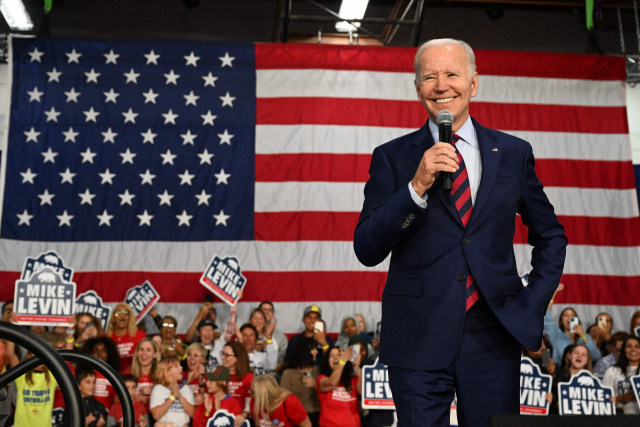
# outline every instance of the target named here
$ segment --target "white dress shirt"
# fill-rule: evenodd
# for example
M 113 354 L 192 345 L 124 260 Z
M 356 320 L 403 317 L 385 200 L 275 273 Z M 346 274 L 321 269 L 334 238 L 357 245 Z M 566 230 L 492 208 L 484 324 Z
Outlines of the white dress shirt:
M 456 133 L 461 139 L 456 143 L 456 147 L 462 156 L 467 170 L 470 187 L 472 202 L 474 205 L 482 174 L 482 166 L 476 132 L 470 117 Z M 410 181 L 408 185 L 412 199 L 420 207 L 425 210 L 427 206 L 426 193 L 423 198 L 415 192 Z M 439 132 L 437 124 L 429 120 L 428 122 L 429 130 L 435 142 L 439 141 Z

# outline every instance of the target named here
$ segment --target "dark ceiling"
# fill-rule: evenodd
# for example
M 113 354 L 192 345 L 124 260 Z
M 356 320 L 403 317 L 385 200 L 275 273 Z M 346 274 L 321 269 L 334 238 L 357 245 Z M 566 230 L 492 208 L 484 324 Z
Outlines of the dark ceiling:
M 33 34 L 69 37 L 194 40 L 217 40 L 251 42 L 281 42 L 286 26 L 282 24 L 287 0 L 54 0 L 52 10 L 45 20 L 41 0 L 24 0 L 36 26 Z M 473 48 L 489 49 L 573 52 L 601 51 L 609 54 L 621 53 L 620 41 L 615 3 L 620 4 L 627 53 L 638 53 L 638 46 L 631 0 L 615 0 L 604 7 L 596 20 L 591 43 L 585 24 L 584 2 L 572 0 L 531 0 L 525 1 L 507 0 L 497 3 L 474 1 L 432 1 L 425 2 L 423 25 L 418 40 L 422 42 L 431 38 L 452 37 L 466 40 Z M 320 30 L 324 44 L 331 41 L 331 34 L 336 32 L 332 22 L 295 22 L 290 23 L 287 33 L 290 41 L 316 42 Z M 371 0 L 365 18 L 389 18 L 397 0 Z M 293 0 L 291 10 L 292 15 L 331 17 L 328 13 L 306 0 Z M 412 46 L 412 26 L 402 26 L 389 44 L 395 46 Z M 377 35 L 383 34 L 386 25 L 367 22 L 364 27 Z M 338 12 L 340 1 L 319 1 L 326 7 Z M 368 37 L 360 30 L 360 43 L 367 42 Z M 0 32 L 9 32 L 7 24 L 3 20 Z M 200 3 L 190 10 L 186 4 Z M 407 16 L 413 18 L 415 5 Z M 386 29 L 388 35 L 392 27 Z

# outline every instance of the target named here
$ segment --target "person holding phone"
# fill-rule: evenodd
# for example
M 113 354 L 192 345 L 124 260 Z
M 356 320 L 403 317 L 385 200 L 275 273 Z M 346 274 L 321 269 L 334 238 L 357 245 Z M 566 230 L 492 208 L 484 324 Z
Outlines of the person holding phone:
M 319 423 L 319 427 L 360 427 L 361 423 L 358 405 L 358 397 L 361 393 L 361 383 L 362 373 L 360 367 L 360 355 L 357 356 L 354 363 L 350 362 L 353 353 L 351 346 L 344 351 L 337 347 L 332 349 L 324 356 L 319 370 L 320 374 L 316 379 L 317 389 L 321 407 Z
M 547 374 L 554 375 L 556 371 L 556 365 L 551 355 L 551 349 L 548 348 L 544 338 L 543 339 L 541 344 L 541 348 L 537 351 L 532 351 L 523 347 L 523 356 L 530 358 L 533 362 L 539 366 L 543 374 Z
M 217 311 L 213 304 L 213 299 L 211 294 L 207 294 L 205 297 L 205 302 L 200 309 L 194 320 L 185 334 L 185 341 L 192 344 L 199 336 L 200 322 L 207 320 L 216 328 L 215 323 L 217 319 Z M 217 332 L 213 332 L 215 336 L 213 340 L 217 340 L 221 334 Z M 200 341 L 202 343 L 201 338 Z
M 547 311 L 544 317 L 544 333 L 553 348 L 552 356 L 556 364 L 562 365 L 562 356 L 565 349 L 572 344 L 584 344 L 589 350 L 591 360 L 596 363 L 601 357 L 601 353 L 590 336 L 585 332 L 580 323 L 578 316 L 573 308 L 568 307 L 561 311 L 558 323 L 556 325 L 550 310 Z M 549 309 L 553 304 L 553 299 L 549 305 Z
M 291 351 L 291 357 L 286 369 L 283 373 L 280 383 L 282 388 L 291 392 L 296 395 L 303 405 L 308 414 L 313 426 L 317 427 L 320 414 L 320 404 L 316 389 L 316 380 L 319 374 L 319 368 L 315 363 L 318 353 L 318 351 L 315 344 L 307 340 L 298 340 L 293 347 Z
M 326 336 L 326 332 L 322 320 L 322 312 L 319 306 L 314 304 L 308 306 L 304 309 L 302 321 L 305 328 L 303 334 L 295 335 L 290 338 L 285 360 L 289 363 L 292 348 L 298 340 L 306 340 L 315 345 L 318 350 L 318 358 L 316 362 L 317 365 L 324 355 L 334 344 L 333 340 Z

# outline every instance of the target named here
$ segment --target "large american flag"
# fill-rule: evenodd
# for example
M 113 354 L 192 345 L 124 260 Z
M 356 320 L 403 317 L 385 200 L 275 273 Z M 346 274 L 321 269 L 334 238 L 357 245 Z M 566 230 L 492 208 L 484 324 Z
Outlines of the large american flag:
M 239 315 L 244 322 L 251 308 L 264 299 L 275 301 L 279 330 L 299 332 L 303 307 L 309 303 L 319 303 L 330 331 L 339 331 L 341 317 L 363 312 L 371 330 L 380 316 L 380 302 L 388 263 L 367 269 L 358 263 L 352 248 L 353 231 L 361 208 L 371 153 L 376 146 L 423 126 L 428 116 L 414 94 L 412 48 L 56 39 L 15 39 L 13 43 L 11 117 L 5 165 L 0 242 L 0 300 L 9 300 L 25 258 L 55 249 L 75 272 L 78 294 L 92 288 L 111 304 L 123 300 L 127 289 L 148 279 L 162 296 L 158 312 L 176 314 L 181 332 L 187 329 L 207 291 L 197 282 L 213 254 L 237 256 L 248 282 Z M 625 107 L 623 57 L 478 51 L 479 91 L 469 110 L 481 124 L 520 136 L 533 144 L 537 172 L 569 237 L 563 291 L 556 300 L 558 308 L 572 304 L 587 324 L 600 311 L 612 312 L 617 329 L 627 329 L 630 316 L 640 302 L 640 226 Z M 521 274 L 529 271 L 530 246 L 526 243 L 526 230 L 519 219 L 514 246 Z

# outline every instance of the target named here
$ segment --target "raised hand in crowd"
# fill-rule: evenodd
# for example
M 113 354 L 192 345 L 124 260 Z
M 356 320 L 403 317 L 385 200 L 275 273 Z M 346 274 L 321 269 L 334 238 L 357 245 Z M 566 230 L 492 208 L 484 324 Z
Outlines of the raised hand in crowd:
M 549 303 L 547 310 L 550 310 L 552 306 L 554 303 L 554 301 L 558 292 L 560 292 L 564 289 L 564 285 L 561 283 L 560 283 L 553 295 L 553 296 L 550 302 Z
M 138 427 L 147 427 L 148 425 L 148 421 L 146 416 L 144 415 L 140 415 L 140 416 L 137 423 Z
M 93 413 L 89 413 L 89 415 L 85 417 L 85 426 L 88 426 L 96 420 L 95 415 L 94 417 Z
M 323 347 L 324 347 L 329 344 L 328 343 L 326 338 L 326 334 L 324 330 L 326 328 L 323 328 L 323 330 L 314 329 L 314 331 L 313 338 Z
M 372 338 L 370 342 L 374 350 L 378 351 L 380 347 L 380 342 L 379 338 L 375 337 L 373 338 Z
M 271 322 L 267 324 L 266 329 L 266 335 L 268 340 L 272 339 L 273 334 L 276 328 L 277 320 L 275 316 L 275 314 L 272 318 Z
M 102 427 L 106 424 L 106 420 L 105 420 L 103 415 L 101 414 L 99 419 L 96 424 L 96 427 Z

